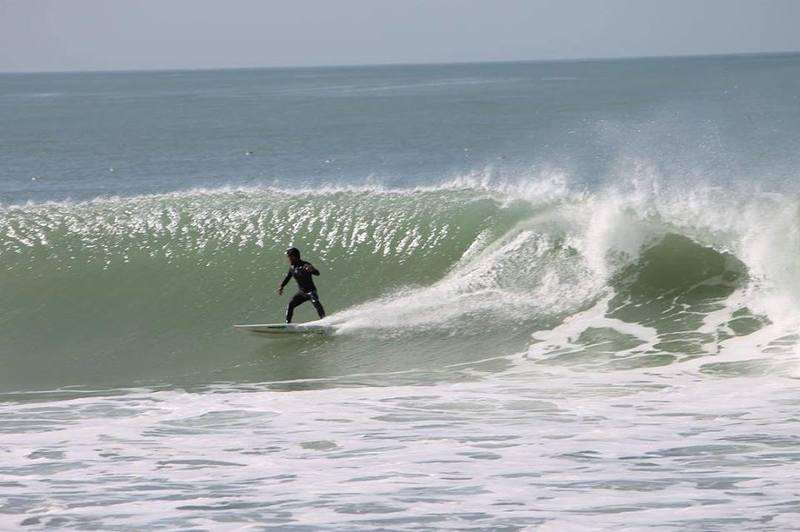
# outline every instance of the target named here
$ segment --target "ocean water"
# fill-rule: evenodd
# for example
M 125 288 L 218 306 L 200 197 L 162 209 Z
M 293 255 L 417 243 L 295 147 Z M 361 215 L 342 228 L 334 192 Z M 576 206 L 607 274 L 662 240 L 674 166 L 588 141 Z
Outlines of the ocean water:
M 569 62 L 248 70 L 0 75 L 0 529 L 358 529 L 723 530 L 794 528 L 800 513 L 800 260 L 800 54 Z M 318 282 L 332 336 L 272 339 L 235 332 L 231 324 L 280 321 L 287 298 L 274 293 L 286 267 L 282 251 L 294 244 L 323 272 Z M 315 318 L 306 304 L 295 313 L 300 322 Z

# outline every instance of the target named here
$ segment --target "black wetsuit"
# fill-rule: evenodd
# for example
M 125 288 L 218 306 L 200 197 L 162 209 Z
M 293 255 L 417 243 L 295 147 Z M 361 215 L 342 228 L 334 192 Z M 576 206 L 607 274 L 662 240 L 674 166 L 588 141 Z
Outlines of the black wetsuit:
M 321 319 L 325 317 L 325 312 L 319 300 L 316 287 L 313 280 L 312 275 L 319 275 L 320 273 L 317 269 L 312 267 L 311 272 L 304 269 L 311 264 L 303 260 L 299 260 L 291 265 L 287 274 L 280 286 L 282 288 L 294 277 L 298 285 L 299 291 L 293 296 L 288 305 L 286 311 L 286 323 L 291 323 L 293 315 L 294 308 L 306 301 L 311 301 Z

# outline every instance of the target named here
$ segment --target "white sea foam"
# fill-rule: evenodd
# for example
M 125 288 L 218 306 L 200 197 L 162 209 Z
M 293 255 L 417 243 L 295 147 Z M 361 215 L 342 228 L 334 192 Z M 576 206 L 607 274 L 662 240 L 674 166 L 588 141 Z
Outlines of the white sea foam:
M 712 380 L 693 375 L 660 379 L 651 372 L 584 374 L 528 368 L 528 372 L 486 376 L 478 382 L 420 387 L 348 388 L 286 393 L 255 386 L 247 388 L 219 387 L 217 393 L 147 392 L 22 405 L 0 404 L 4 448 L 2 528 L 14 528 L 23 523 L 49 527 L 224 527 L 249 525 L 412 529 L 432 524 L 441 529 L 539 526 L 600 529 L 641 528 L 657 523 L 676 529 L 710 529 L 733 520 L 740 525 L 790 527 L 796 507 L 791 494 L 799 488 L 791 465 L 797 430 L 793 414 L 797 390 L 790 380 L 772 376 Z

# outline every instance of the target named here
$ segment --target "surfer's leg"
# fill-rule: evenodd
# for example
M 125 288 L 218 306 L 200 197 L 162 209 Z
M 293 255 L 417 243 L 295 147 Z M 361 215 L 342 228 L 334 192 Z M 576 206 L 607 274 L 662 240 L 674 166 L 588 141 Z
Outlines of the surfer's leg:
M 286 323 L 291 323 L 292 321 L 294 310 L 295 307 L 301 304 L 309 299 L 307 295 L 301 292 L 297 292 L 292 298 L 289 303 L 287 307 L 286 314 Z
M 324 318 L 326 314 L 316 292 L 314 291 L 308 294 L 309 297 L 318 314 L 320 319 Z

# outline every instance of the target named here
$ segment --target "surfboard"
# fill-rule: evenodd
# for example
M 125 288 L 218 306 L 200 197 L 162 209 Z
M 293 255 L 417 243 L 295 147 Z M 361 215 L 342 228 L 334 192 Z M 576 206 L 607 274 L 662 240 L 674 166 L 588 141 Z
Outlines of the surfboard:
M 257 334 L 278 336 L 281 335 L 320 335 L 331 334 L 334 330 L 332 327 L 324 325 L 317 325 L 312 323 L 290 324 L 252 324 L 232 325 L 236 329 Z

